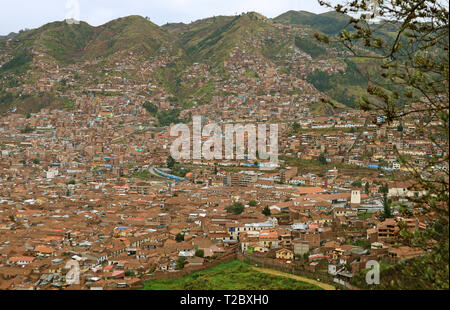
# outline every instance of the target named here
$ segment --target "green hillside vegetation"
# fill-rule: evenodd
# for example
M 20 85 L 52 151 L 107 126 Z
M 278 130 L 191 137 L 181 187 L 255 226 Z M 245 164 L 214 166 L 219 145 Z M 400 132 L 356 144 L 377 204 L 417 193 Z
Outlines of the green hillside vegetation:
M 188 80 L 186 85 L 182 86 L 182 80 L 183 72 L 187 65 L 188 65 L 186 59 L 181 58 L 170 63 L 163 68 L 157 68 L 156 80 L 166 89 L 170 92 L 171 96 L 169 99 L 175 106 L 185 107 L 189 107 L 193 105 L 193 102 L 188 98 L 192 96 L 196 96 L 198 104 L 209 104 L 213 95 L 214 85 L 212 80 L 201 87 L 192 87 L 194 80 Z
M 332 101 L 333 105 L 327 104 L 329 103 L 319 102 L 312 102 L 308 104 L 309 109 L 310 107 L 310 112 L 314 115 L 333 115 L 339 112 L 348 108 L 347 106 L 343 104 L 338 101 Z
M 355 107 L 355 102 L 365 90 L 368 84 L 368 79 L 361 71 L 356 64 L 357 63 L 345 58 L 346 68 L 344 72 L 331 75 L 329 73 L 317 70 L 309 74 L 306 80 L 313 85 L 319 90 L 325 93 L 337 101 L 350 107 Z
M 263 289 L 284 290 L 320 290 L 321 288 L 311 284 L 291 279 L 258 272 L 252 269 L 249 264 L 236 260 L 224 263 L 202 271 L 192 273 L 180 278 L 161 280 L 144 281 L 144 290 L 259 290 Z
M 70 103 L 64 100 L 57 99 L 53 94 L 49 93 L 41 93 L 37 95 L 32 96 L 26 95 L 19 96 L 12 93 L 3 91 L 4 92 L 0 92 L 0 113 L 3 113 L 16 106 L 18 114 L 19 113 L 25 114 L 30 113 L 37 113 L 43 108 L 49 107 L 54 108 L 71 108 Z
M 343 60 L 346 65 L 346 69 L 338 73 L 332 74 L 318 70 L 314 71 L 307 76 L 307 81 L 329 96 L 335 101 L 345 105 L 345 106 L 353 108 L 357 106 L 357 102 L 361 99 L 361 96 L 367 96 L 367 88 L 369 84 L 369 77 L 370 75 L 372 83 L 376 83 L 382 90 L 390 94 L 397 93 L 402 93 L 408 91 L 408 87 L 402 88 L 394 84 L 386 78 L 383 78 L 378 72 L 379 63 L 372 59 L 358 58 L 347 58 Z M 406 103 L 408 99 L 405 95 L 402 100 L 399 100 L 400 105 Z M 416 92 L 412 92 L 412 98 L 419 98 L 421 95 Z
M 218 21 L 214 22 L 214 17 L 212 22 L 197 29 L 193 29 L 190 33 L 185 33 L 182 37 L 182 41 L 186 46 L 186 53 L 192 61 L 199 61 L 200 59 L 204 61 L 209 61 L 214 65 L 220 64 L 235 46 L 249 37 L 249 35 L 255 35 L 260 31 L 267 27 L 267 19 L 256 13 L 251 12 L 246 14 L 235 16 L 231 20 L 222 18 Z
M 399 262 L 395 264 L 388 264 L 381 262 L 380 265 L 380 284 L 376 285 L 368 285 L 366 282 L 366 275 L 369 269 L 362 269 L 360 272 L 356 273 L 352 279 L 351 284 L 352 284 L 362 289 L 369 290 L 429 290 L 430 288 L 429 283 L 423 278 L 430 273 L 430 269 L 424 268 L 423 275 L 420 277 L 414 276 L 407 276 L 401 271 L 412 269 L 413 264 L 421 264 L 422 266 L 426 266 L 431 263 L 430 255 L 428 254 L 423 257 L 416 257 L 404 262 Z
M 295 40 L 295 45 L 300 49 L 309 54 L 311 57 L 316 58 L 326 54 L 326 49 L 320 46 L 318 42 L 314 42 L 313 39 L 296 37 Z
M 0 92 L 0 110 L 2 107 L 5 108 L 9 107 L 14 100 L 14 96 L 12 93 L 3 91 L 4 92 Z
M 290 47 L 292 44 L 292 40 L 290 39 L 282 41 L 281 42 L 276 40 L 272 38 L 267 38 L 265 40 L 261 50 L 262 55 L 272 60 L 273 61 L 277 61 L 276 56 L 280 55 L 284 55 L 288 53 L 290 51 Z
M 30 52 L 26 51 L 22 51 L 15 55 L 15 57 L 3 65 L 0 69 L 0 73 L 11 72 L 11 73 L 20 74 L 24 73 L 28 70 L 29 66 L 33 59 L 33 55 Z
M 42 44 L 46 49 L 50 55 L 60 62 L 74 62 L 78 57 L 82 56 L 85 49 L 94 35 L 94 28 L 86 23 L 82 22 L 79 24 L 68 24 L 65 22 L 56 22 L 44 26 L 43 32 L 39 39 L 39 44 Z
M 165 30 L 141 16 L 129 16 L 114 20 L 98 27 L 94 27 L 84 22 L 77 24 L 68 24 L 65 22 L 55 22 L 47 24 L 39 28 L 22 33 L 16 37 L 17 42 L 13 48 L 22 51 L 30 47 L 43 48 L 46 52 L 57 60 L 63 63 L 70 63 L 78 61 L 93 59 L 100 57 L 107 57 L 124 50 L 141 52 L 145 57 L 157 56 L 162 46 L 173 46 L 175 54 L 179 52 L 179 48 L 177 44 L 177 39 Z
M 175 46 L 175 52 L 178 52 L 177 47 L 177 42 L 176 38 L 155 24 L 140 16 L 129 16 L 123 18 L 117 19 L 110 22 L 95 29 L 95 37 L 86 48 L 86 57 L 93 57 L 108 56 L 119 51 L 126 50 L 132 50 L 142 52 L 146 57 L 157 56 L 162 46 L 167 48 L 171 46 Z
M 12 32 L 7 35 L 5 36 L 0 35 L 0 40 L 13 38 L 17 36 L 18 34 L 19 33 Z
M 321 14 L 316 14 L 308 12 L 302 11 L 289 11 L 273 19 L 277 23 L 309 26 L 316 30 L 324 33 L 328 35 L 334 35 L 339 34 L 342 29 L 352 30 L 352 27 L 347 25 L 351 17 L 345 15 L 334 12 L 329 12 Z
M 234 25 L 239 19 L 238 15 L 230 22 L 223 25 L 216 29 L 194 45 L 189 46 L 186 50 L 187 55 L 191 57 L 195 60 L 202 58 L 216 57 L 219 58 L 224 55 L 214 55 L 215 49 L 213 48 L 216 44 L 220 50 L 225 50 L 232 47 L 229 41 L 233 39 L 229 34 L 236 29 L 231 29 Z
M 143 106 L 147 111 L 148 112 L 153 115 L 157 113 L 158 111 L 158 107 L 154 104 L 150 102 L 146 101 Z
M 159 122 L 160 126 L 168 126 L 172 123 L 179 123 L 183 122 L 182 120 L 178 118 L 181 110 L 175 109 L 172 110 L 160 112 L 157 113 L 156 116 Z
M 181 102 L 186 95 L 181 87 L 181 76 L 182 72 L 186 66 L 186 60 L 180 59 L 166 65 L 167 66 L 163 68 L 158 68 L 156 78 L 162 86 L 163 86 L 175 97 L 178 102 Z
M 5 89 L 19 86 L 24 82 L 39 78 L 39 73 L 34 73 L 29 71 L 34 56 L 30 50 L 46 53 L 62 65 L 101 58 L 104 63 L 109 62 L 108 58 L 119 53 L 133 52 L 138 57 L 149 59 L 165 53 L 182 56 L 165 66 L 157 69 L 154 78 L 170 95 L 170 103 L 177 108 L 191 107 L 195 104 L 208 104 L 217 92 L 212 81 L 208 81 L 198 88 L 199 80 L 185 79 L 186 68 L 195 62 L 205 63 L 211 66 L 214 72 L 227 80 L 227 74 L 223 67 L 223 62 L 236 46 L 241 47 L 251 38 L 263 38 L 262 45 L 256 52 L 280 65 L 280 73 L 289 74 L 290 70 L 281 56 L 291 52 L 291 47 L 295 46 L 315 58 L 326 57 L 327 49 L 313 37 L 284 37 L 273 27 L 273 23 L 293 24 L 301 26 L 309 34 L 319 31 L 336 34 L 348 23 L 348 16 L 335 13 L 316 14 L 305 12 L 289 11 L 272 20 L 254 12 L 233 16 L 216 16 L 196 21 L 189 24 L 179 23 L 167 24 L 161 27 L 140 16 L 130 16 L 114 20 L 95 28 L 84 22 L 69 25 L 65 22 L 53 22 L 36 29 L 24 31 L 8 42 L 8 46 L 2 41 L 5 53 L 13 57 L 0 68 L 0 75 L 3 81 L 0 90 L 1 106 L 8 107 L 25 99 L 17 94 L 5 94 Z M 349 61 L 345 72 L 329 75 L 317 70 L 308 76 L 308 81 L 335 101 L 354 108 L 354 103 L 367 88 L 367 80 L 356 73 L 355 67 L 370 67 L 365 63 Z M 102 83 L 105 72 L 95 70 L 100 64 L 88 71 L 95 83 Z M 121 72 L 116 75 L 134 82 L 140 79 L 131 72 Z M 172 115 L 161 114 L 159 118 L 164 125 L 170 120 L 177 119 Z M 248 71 L 245 75 L 250 79 L 259 78 L 257 72 Z M 318 114 L 325 109 L 318 103 L 311 106 Z M 64 84 L 55 90 L 63 92 L 66 90 Z M 32 75 L 24 75 L 27 71 Z M 102 95 L 116 95 L 104 93 Z

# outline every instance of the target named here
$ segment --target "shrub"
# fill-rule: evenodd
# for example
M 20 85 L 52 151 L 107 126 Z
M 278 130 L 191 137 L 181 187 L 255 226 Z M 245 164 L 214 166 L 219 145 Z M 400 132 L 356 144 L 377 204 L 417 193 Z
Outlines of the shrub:
M 245 208 L 243 204 L 239 202 L 234 203 L 234 204 L 227 207 L 226 206 L 226 211 L 233 214 L 237 215 L 241 214 L 244 210 Z

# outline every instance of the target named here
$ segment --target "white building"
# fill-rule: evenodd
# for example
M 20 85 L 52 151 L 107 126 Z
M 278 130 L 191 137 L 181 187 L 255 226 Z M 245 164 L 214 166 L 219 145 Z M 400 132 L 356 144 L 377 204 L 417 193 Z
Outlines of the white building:
M 361 202 L 361 195 L 360 190 L 353 189 L 351 192 L 351 204 L 360 204 Z
M 59 172 L 57 168 L 50 168 L 46 173 L 46 178 L 48 179 L 52 179 L 57 176 L 58 176 Z

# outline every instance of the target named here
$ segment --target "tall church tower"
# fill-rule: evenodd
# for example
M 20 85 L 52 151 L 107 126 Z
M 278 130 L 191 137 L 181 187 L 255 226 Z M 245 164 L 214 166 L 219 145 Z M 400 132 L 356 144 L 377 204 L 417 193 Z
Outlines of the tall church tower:
M 361 202 L 361 193 L 359 189 L 352 189 L 351 194 L 351 204 L 360 204 Z

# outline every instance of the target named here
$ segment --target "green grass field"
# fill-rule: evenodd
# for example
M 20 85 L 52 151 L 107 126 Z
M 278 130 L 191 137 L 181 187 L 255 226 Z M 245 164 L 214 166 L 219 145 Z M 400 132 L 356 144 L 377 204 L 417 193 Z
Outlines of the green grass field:
M 283 277 L 275 276 L 259 272 L 255 270 L 251 269 L 251 265 L 237 260 L 224 263 L 202 271 L 195 272 L 180 278 L 161 280 L 152 280 L 144 282 L 144 290 L 256 290 L 260 289 L 287 290 L 320 290 L 321 288 L 311 284 Z

